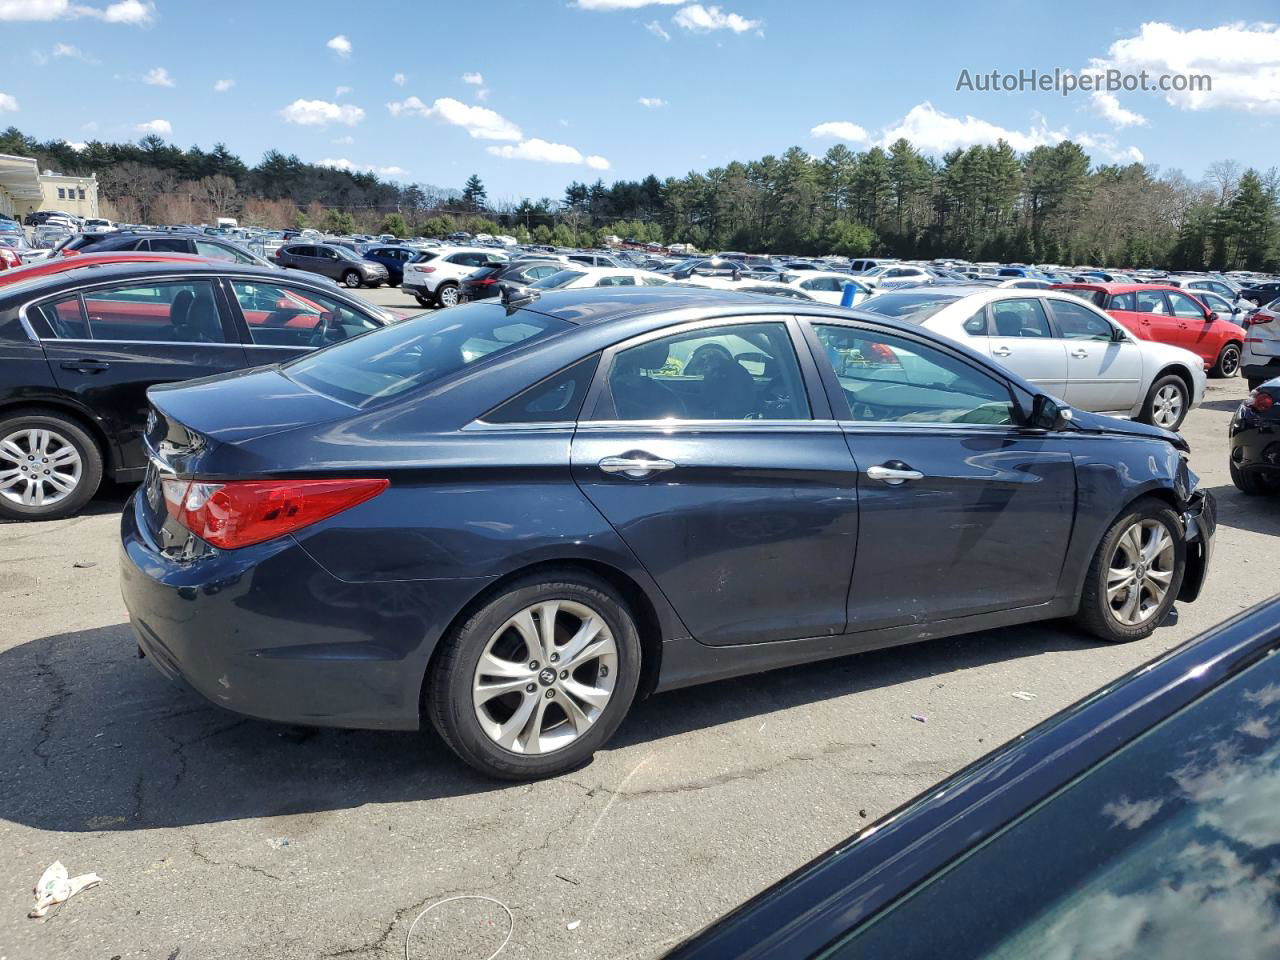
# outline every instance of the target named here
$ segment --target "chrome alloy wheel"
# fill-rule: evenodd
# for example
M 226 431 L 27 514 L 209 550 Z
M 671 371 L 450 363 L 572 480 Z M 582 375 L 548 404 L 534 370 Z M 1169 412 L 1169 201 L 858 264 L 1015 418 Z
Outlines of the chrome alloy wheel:
M 442 307 L 453 307 L 458 305 L 460 296 L 458 288 L 452 285 L 446 285 L 439 290 L 438 297 L 439 301 Z
M 1155 395 L 1153 406 L 1153 418 L 1157 426 L 1169 429 L 1178 422 L 1182 414 L 1185 403 L 1183 391 L 1178 387 L 1172 384 L 1165 384 Z
M 1164 524 L 1151 518 L 1133 522 L 1117 540 L 1107 567 L 1107 603 L 1112 614 L 1122 625 L 1138 626 L 1150 619 L 1162 606 L 1172 581 L 1176 559 L 1174 539 Z
M 81 481 L 83 466 L 80 454 L 68 439 L 55 431 L 41 428 L 18 430 L 0 439 L 0 495 L 11 502 L 25 506 L 46 506 L 55 504 L 74 492 Z
M 547 754 L 567 746 L 587 732 L 600 717 L 612 697 L 617 677 L 618 661 L 616 641 L 601 614 L 575 601 L 556 600 L 536 604 L 517 613 L 493 633 L 480 656 L 473 679 L 473 704 L 480 726 L 492 741 L 510 752 L 531 755 Z

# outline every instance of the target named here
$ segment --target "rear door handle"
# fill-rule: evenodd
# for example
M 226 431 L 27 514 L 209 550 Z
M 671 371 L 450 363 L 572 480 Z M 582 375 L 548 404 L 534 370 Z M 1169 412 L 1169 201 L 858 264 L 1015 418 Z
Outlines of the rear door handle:
M 1010 348 L 1006 346 L 997 346 L 992 349 L 992 355 L 998 357 L 1008 357 L 1012 352 Z
M 632 479 L 643 479 L 653 474 L 673 470 L 677 464 L 669 460 L 639 456 L 635 457 L 607 457 L 601 460 L 598 465 L 603 472 L 611 474 L 621 474 Z
M 108 369 L 110 365 L 108 362 L 91 359 L 81 359 L 77 360 L 63 360 L 60 365 L 62 369 L 70 370 L 85 373 L 90 373 L 104 371 Z
M 1081 359 L 1087 358 L 1089 355 L 1087 350 L 1083 348 L 1078 348 L 1071 353 L 1071 357 Z
M 878 465 L 867 468 L 866 473 L 868 478 L 881 481 L 892 486 L 898 486 L 908 481 L 923 479 L 924 474 L 903 464 L 900 466 Z M 893 461 L 893 463 L 900 463 L 900 461 Z

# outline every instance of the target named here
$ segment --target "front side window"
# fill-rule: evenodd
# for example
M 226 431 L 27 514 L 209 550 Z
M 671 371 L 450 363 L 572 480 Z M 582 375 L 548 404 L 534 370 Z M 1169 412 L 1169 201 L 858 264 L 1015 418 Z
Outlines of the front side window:
M 1052 335 L 1042 303 L 1038 298 L 998 300 L 989 305 L 995 334 L 1001 337 L 1048 338 Z
M 380 327 L 380 323 L 334 299 L 309 291 L 302 291 L 278 284 L 252 281 L 232 281 L 233 291 L 249 330 L 252 342 L 258 345 L 297 347 L 317 347 L 339 342 Z
M 559 289 L 567 286 L 577 280 L 587 275 L 583 272 L 576 270 L 560 270 L 535 282 L 531 286 L 538 289 Z
M 1166 296 L 1171 304 L 1173 315 L 1182 318 L 1201 320 L 1205 317 L 1204 310 L 1189 296 L 1180 292 L 1166 291 Z
M 82 297 L 93 338 L 99 340 L 200 343 L 226 343 L 211 281 L 192 281 L 143 283 L 86 291 Z
M 1066 301 L 1050 300 L 1049 303 L 1058 327 L 1064 338 L 1076 340 L 1092 340 L 1108 342 L 1114 338 L 1113 331 L 1109 323 L 1102 317 L 1080 305 Z
M 719 326 L 687 331 L 618 351 L 607 376 L 613 410 L 601 418 L 624 420 L 758 420 L 809 419 L 810 412 L 796 355 L 785 324 L 773 322 Z
M 886 333 L 847 326 L 817 324 L 814 328 L 826 359 L 835 374 L 849 408 L 849 418 L 857 422 L 878 423 L 973 424 L 1012 424 L 1014 420 L 1010 391 L 1003 382 L 968 363 L 932 347 Z
M 209 258 L 231 262 L 237 262 L 237 259 L 230 250 L 219 245 L 200 240 L 195 240 L 195 247 L 197 255 Z

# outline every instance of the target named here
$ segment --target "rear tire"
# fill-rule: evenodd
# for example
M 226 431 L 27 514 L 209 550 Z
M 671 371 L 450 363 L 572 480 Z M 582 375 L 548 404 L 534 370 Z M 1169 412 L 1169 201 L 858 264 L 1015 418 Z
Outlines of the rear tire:
M 437 305 L 442 308 L 457 306 L 459 301 L 459 289 L 457 284 L 451 283 L 443 283 L 437 289 L 435 296 Z
M 1188 412 L 1190 404 L 1190 394 L 1185 382 L 1175 374 L 1168 374 L 1159 378 L 1151 387 L 1139 418 L 1142 422 L 1175 432 L 1180 427 Z
M 1180 591 L 1186 565 L 1186 547 L 1179 517 L 1166 503 L 1152 498 L 1142 498 L 1130 506 L 1108 529 L 1096 551 L 1086 576 L 1079 609 L 1074 619 L 1078 626 L 1105 641 L 1116 643 L 1145 639 L 1162 623 Z M 1167 547 L 1156 552 L 1161 528 L 1169 541 Z M 1137 529 L 1137 541 L 1131 538 Z
M 425 296 L 419 293 L 415 293 L 414 296 L 419 305 L 426 307 L 430 307 L 432 304 L 432 300 Z
M 1255 474 L 1245 472 L 1232 461 L 1229 465 L 1230 478 L 1237 489 L 1246 496 L 1260 496 L 1270 492 L 1270 488 Z
M 1241 346 L 1236 343 L 1227 343 L 1222 349 L 1213 368 L 1209 371 L 1209 376 L 1215 378 L 1228 378 L 1233 377 L 1239 372 L 1241 356 Z
M 1247 386 L 1250 391 L 1256 390 L 1266 381 L 1261 379 L 1254 379 L 1250 378 L 1246 380 Z
M 103 468 L 102 454 L 92 437 L 75 421 L 50 411 L 14 411 L 0 418 L 0 518 L 23 521 L 60 519 L 75 514 L 92 498 L 101 483 Z
M 558 775 L 585 765 L 616 730 L 634 699 L 640 672 L 641 650 L 635 620 L 624 600 L 607 583 L 584 573 L 567 571 L 521 578 L 482 606 L 443 641 L 426 678 L 424 710 L 444 741 L 466 763 L 486 775 L 507 780 L 526 780 Z M 542 624 L 551 623 L 551 648 L 547 648 Z M 580 637 L 584 646 L 573 647 Z

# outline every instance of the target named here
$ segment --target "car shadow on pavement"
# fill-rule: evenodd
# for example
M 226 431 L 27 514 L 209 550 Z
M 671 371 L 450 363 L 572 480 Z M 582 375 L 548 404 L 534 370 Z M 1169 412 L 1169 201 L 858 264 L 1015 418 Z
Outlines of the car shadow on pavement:
M 74 520 L 82 517 L 114 514 L 119 515 L 122 511 L 125 503 L 136 486 L 135 484 L 117 484 L 104 481 L 101 487 L 90 501 L 69 519 Z M 56 521 L 27 521 L 11 520 L 0 518 L 0 526 L 12 525 L 18 527 L 33 523 L 66 523 L 65 519 Z
M 38 639 L 0 652 L 0 673 L 11 691 L 0 747 L 0 818 L 51 831 L 88 832 L 149 829 L 346 809 L 370 803 L 392 803 L 480 793 L 510 788 L 472 772 L 453 756 L 434 733 L 305 729 L 237 717 L 172 683 L 139 657 L 129 627 L 120 625 Z M 636 705 L 615 739 L 615 746 L 660 739 L 688 731 L 971 666 L 1092 645 L 1084 636 L 1051 625 L 1005 630 L 863 654 L 656 696 Z

